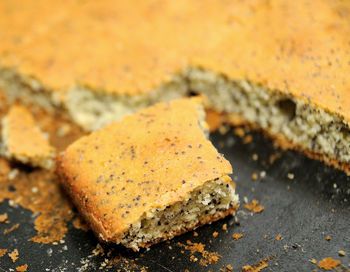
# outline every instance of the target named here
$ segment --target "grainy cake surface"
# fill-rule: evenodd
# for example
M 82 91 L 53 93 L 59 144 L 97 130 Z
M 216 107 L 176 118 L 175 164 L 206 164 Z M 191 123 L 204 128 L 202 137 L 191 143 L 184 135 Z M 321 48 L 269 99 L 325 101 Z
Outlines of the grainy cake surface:
M 121 121 L 113 123 L 100 130 L 80 139 L 68 147 L 66 151 L 59 156 L 57 170 L 62 182 L 80 211 L 85 217 L 94 231 L 98 234 L 100 239 L 107 241 L 115 241 L 122 238 L 123 234 L 143 217 L 164 209 L 175 203 L 187 199 L 190 193 L 198 189 L 208 181 L 221 179 L 225 182 L 217 185 L 225 187 L 226 183 L 230 183 L 230 178 L 226 175 L 232 172 L 231 164 L 220 155 L 206 137 L 199 123 L 203 117 L 199 107 L 200 98 L 176 100 L 168 104 L 160 103 L 125 118 Z M 224 211 L 209 216 L 216 220 L 234 211 L 231 205 Z M 209 223 L 208 215 L 202 222 Z
M 37 125 L 31 113 L 26 108 L 19 106 L 12 106 L 7 114 L 2 121 L 2 154 L 8 158 L 17 160 L 23 163 L 28 163 L 34 166 L 40 166 L 46 168 L 51 168 L 53 165 L 53 160 L 55 156 L 55 148 L 51 146 L 48 139 L 44 135 Z
M 148 92 L 169 80 L 172 75 L 189 66 L 200 67 L 220 73 L 236 80 L 244 79 L 266 85 L 270 90 L 278 89 L 315 104 L 350 120 L 350 82 L 347 78 L 350 72 L 350 2 L 337 0 L 286 0 L 264 1 L 257 0 L 243 1 L 215 1 L 211 0 L 195 1 L 158 1 L 154 0 L 126 1 L 72 1 L 19 0 L 2 0 L 0 4 L 0 66 L 26 77 L 36 79 L 45 90 L 64 90 L 55 94 L 64 97 L 64 92 L 76 85 L 85 86 L 99 92 L 134 95 Z

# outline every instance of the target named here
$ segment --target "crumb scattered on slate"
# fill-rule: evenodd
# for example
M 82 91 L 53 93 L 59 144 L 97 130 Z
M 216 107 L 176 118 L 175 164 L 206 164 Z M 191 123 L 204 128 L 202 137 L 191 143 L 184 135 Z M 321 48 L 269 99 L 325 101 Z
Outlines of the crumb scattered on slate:
M 259 205 L 259 201 L 255 199 L 254 198 L 250 204 L 248 203 L 249 204 L 244 204 L 244 208 L 245 208 L 254 212 L 255 213 L 260 213 L 264 210 L 264 206 L 260 205 L 259 207 L 258 203 Z
M 5 229 L 3 233 L 5 235 L 6 235 L 11 232 L 18 228 L 19 226 L 19 224 L 18 223 L 14 225 L 8 229 Z
M 268 266 L 267 262 L 272 259 L 276 257 L 276 255 L 269 257 L 262 260 L 257 264 L 250 266 L 252 265 L 246 265 L 242 267 L 242 271 L 245 272 L 258 272 L 267 267 Z
M 2 223 L 7 222 L 5 221 L 9 218 L 8 217 L 7 213 L 3 213 L 5 214 L 0 214 L 0 223 Z
M 234 233 L 232 237 L 234 238 L 232 239 L 238 240 L 244 236 L 242 233 Z
M 24 265 L 16 267 L 16 271 L 23 272 L 27 271 L 28 266 L 29 265 L 25 264 Z
M 327 257 L 318 262 L 318 267 L 322 269 L 329 270 L 337 268 L 337 266 L 341 264 L 341 262 L 340 260 L 336 260 L 331 257 Z
M 0 257 L 2 257 L 7 253 L 7 249 L 0 249 Z
M 200 253 L 202 257 L 200 260 L 199 264 L 206 267 L 207 266 L 212 263 L 216 264 L 222 256 L 215 252 L 210 252 L 206 250 L 205 249 L 205 244 L 199 243 L 193 243 L 187 239 L 186 244 L 178 243 L 178 246 L 185 248 L 187 250 L 191 251 L 191 254 Z
M 17 249 L 15 249 L 10 253 L 8 253 L 8 255 L 11 259 L 13 263 L 15 263 L 19 257 L 19 253 Z

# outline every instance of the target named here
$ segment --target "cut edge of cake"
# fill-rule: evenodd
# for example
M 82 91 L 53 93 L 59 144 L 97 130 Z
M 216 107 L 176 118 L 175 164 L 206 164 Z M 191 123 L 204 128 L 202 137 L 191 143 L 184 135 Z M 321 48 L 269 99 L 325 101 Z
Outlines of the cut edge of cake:
M 118 121 L 124 116 L 161 101 L 167 102 L 172 99 L 182 97 L 194 93 L 207 95 L 206 108 L 231 116 L 229 123 L 235 125 L 237 116 L 241 119 L 242 123 L 249 124 L 264 131 L 278 143 L 283 149 L 295 149 L 304 153 L 308 156 L 322 161 L 350 174 L 350 135 L 349 122 L 337 113 L 322 108 L 307 100 L 296 97 L 285 91 L 272 90 L 263 85 L 241 79 L 231 79 L 222 74 L 197 67 L 188 67 L 176 75 L 168 82 L 154 90 L 147 93 L 133 96 L 103 93 L 103 90 L 92 90 L 87 87 L 77 86 L 66 92 L 64 98 L 58 96 L 62 93 L 46 91 L 37 81 L 24 78 L 17 82 L 14 72 L 3 81 L 4 72 L 0 73 L 0 83 L 9 97 L 22 99 L 26 102 L 35 102 L 51 110 L 57 105 L 66 109 L 74 122 L 88 131 L 95 130 L 113 121 Z M 17 92 L 11 92 L 14 88 Z M 39 101 L 34 100 L 36 96 Z

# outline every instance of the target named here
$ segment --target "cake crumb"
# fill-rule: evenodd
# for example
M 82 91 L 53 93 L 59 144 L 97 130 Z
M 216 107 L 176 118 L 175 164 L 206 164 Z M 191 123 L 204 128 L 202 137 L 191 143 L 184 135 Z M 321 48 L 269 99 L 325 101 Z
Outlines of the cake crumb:
M 5 214 L 0 214 L 0 223 L 2 223 L 7 222 L 5 221 L 9 218 L 8 217 L 7 213 L 3 213 Z
M 5 235 L 6 235 L 11 232 L 18 228 L 19 226 L 19 224 L 18 223 L 14 225 L 8 229 L 5 229 L 3 233 Z
M 232 237 L 233 237 L 233 239 L 237 240 L 241 239 L 244 235 L 241 233 L 234 233 Z
M 278 152 L 274 154 L 269 157 L 269 163 L 272 164 L 279 158 L 281 157 L 281 154 L 282 153 Z
M 258 178 L 258 174 L 257 173 L 253 173 L 252 176 L 252 178 L 255 182 Z
M 216 264 L 222 256 L 215 252 L 210 252 L 206 250 L 205 249 L 205 244 L 199 243 L 193 243 L 189 240 L 187 240 L 185 244 L 178 243 L 178 246 L 185 248 L 187 250 L 191 251 L 191 254 L 198 253 L 200 253 L 202 257 L 199 262 L 199 264 L 206 267 L 207 266 L 210 264 Z
M 8 253 L 8 255 L 11 259 L 13 263 L 15 263 L 19 257 L 19 253 L 17 249 L 15 249 L 10 253 Z
M 222 229 L 223 231 L 227 231 L 227 224 L 223 224 Z
M 0 257 L 2 257 L 7 253 L 7 249 L 0 249 Z
M 221 124 L 218 129 L 218 130 L 221 135 L 225 135 L 228 131 L 229 129 L 227 125 L 223 124 Z
M 264 238 L 265 239 L 267 239 L 267 235 L 265 233 Z
M 238 136 L 242 138 L 243 136 L 244 138 L 245 132 L 243 128 L 235 128 L 234 131 L 234 133 Z
M 232 271 L 233 269 L 233 268 L 230 264 L 226 266 L 227 270 Z
M 251 135 L 248 135 L 243 138 L 243 142 L 244 144 L 248 144 L 248 143 L 252 142 L 253 138 Z
M 258 160 L 258 156 L 255 152 L 252 156 L 252 158 L 255 162 L 256 161 Z
M 193 234 L 194 237 L 198 237 L 198 233 L 194 231 Z
M 339 256 L 345 256 L 345 251 L 341 250 L 338 251 Z
M 215 239 L 219 234 L 219 233 L 215 231 L 215 233 L 214 231 L 212 235 Z
M 340 260 L 336 260 L 331 257 L 327 257 L 318 262 L 318 267 L 322 269 L 329 270 L 337 268 L 338 265 L 342 263 L 341 262 Z
M 276 238 L 277 241 L 279 241 L 282 237 L 281 233 L 279 233 Z
M 251 204 L 244 204 L 244 208 L 245 208 L 254 212 L 255 213 L 260 213 L 264 210 L 264 206 L 258 206 L 259 202 L 258 200 L 254 199 L 253 199 Z
M 333 238 L 330 236 L 326 236 L 326 240 L 329 241 Z
M 250 265 L 246 265 L 242 267 L 242 272 L 258 272 L 267 267 L 268 266 L 267 261 L 268 261 L 276 257 L 276 255 L 274 255 L 274 256 L 266 258 L 258 262 L 260 263 L 257 264 L 252 266 Z
M 198 260 L 198 258 L 193 255 L 190 256 L 190 261 L 193 262 L 197 262 Z
M 266 171 L 261 171 L 260 173 L 260 177 L 263 178 L 267 177 L 266 176 Z
M 293 180 L 294 178 L 294 174 L 292 173 L 288 173 L 287 176 L 288 179 Z
M 316 264 L 317 262 L 317 260 L 313 258 L 313 259 L 310 260 L 311 263 Z
M 25 264 L 24 265 L 16 267 L 16 271 L 24 272 L 27 271 L 28 266 L 29 265 Z
M 89 229 L 89 228 L 85 222 L 78 216 L 73 220 L 73 226 L 77 229 L 83 230 L 84 231 L 88 231 Z
M 16 169 L 11 170 L 8 174 L 8 179 L 10 180 L 14 180 L 19 173 L 19 170 L 15 168 Z

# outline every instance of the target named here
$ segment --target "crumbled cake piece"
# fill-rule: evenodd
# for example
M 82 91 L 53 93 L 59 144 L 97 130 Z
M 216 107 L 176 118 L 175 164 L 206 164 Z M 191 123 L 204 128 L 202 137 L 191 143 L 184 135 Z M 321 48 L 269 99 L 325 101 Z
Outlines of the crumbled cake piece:
M 201 98 L 175 100 L 169 104 L 163 103 L 144 109 L 133 115 L 125 117 L 122 121 L 113 123 L 80 139 L 68 147 L 65 152 L 58 156 L 57 165 L 57 172 L 63 185 L 91 228 L 102 241 L 119 243 L 136 250 L 173 237 L 234 213 L 238 206 L 238 197 L 235 193 L 235 186 L 228 174 L 233 173 L 230 163 L 220 155 L 207 138 L 207 125 L 204 120 L 204 112 L 201 105 Z
M 11 253 L 8 253 L 8 255 L 11 259 L 13 263 L 15 263 L 19 257 L 19 254 L 18 249 L 14 249 Z
M 341 264 L 341 261 L 339 260 L 334 259 L 331 257 L 327 257 L 318 262 L 317 266 L 322 269 L 326 270 L 330 270 L 335 269 Z
M 339 256 L 343 257 L 343 256 L 347 255 L 346 254 L 344 250 L 339 250 L 338 252 Z
M 16 271 L 23 272 L 27 271 L 28 268 L 28 264 L 24 264 L 24 265 L 16 267 Z
M 238 240 L 243 237 L 243 234 L 241 233 L 234 233 L 232 237 L 234 238 L 232 239 Z
M 37 125 L 31 113 L 26 108 L 19 106 L 12 106 L 6 116 L 2 120 L 2 137 L 1 152 L 6 158 L 15 160 L 25 164 L 29 164 L 36 167 L 42 167 L 48 169 L 52 168 L 54 164 L 55 148 L 51 146 L 47 138 Z
M 244 204 L 244 208 L 245 208 L 254 212 L 255 213 L 260 213 L 264 210 L 264 206 L 260 205 L 258 205 L 259 203 L 259 201 L 255 199 L 253 199 L 251 203 Z
M 0 214 L 0 223 L 3 223 L 7 221 L 8 220 L 8 216 L 7 213 L 3 213 L 5 214 Z

